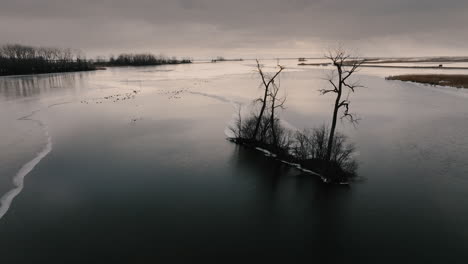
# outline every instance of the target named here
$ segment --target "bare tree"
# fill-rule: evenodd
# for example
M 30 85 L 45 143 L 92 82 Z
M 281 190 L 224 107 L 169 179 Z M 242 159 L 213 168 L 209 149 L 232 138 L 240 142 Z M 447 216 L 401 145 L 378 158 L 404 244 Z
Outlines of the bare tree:
M 264 89 L 263 99 L 262 97 L 256 100 L 261 103 L 261 107 L 257 120 L 254 132 L 252 136 L 252 140 L 256 140 L 257 136 L 263 117 L 265 111 L 267 106 L 267 101 L 268 97 L 270 94 L 270 85 L 274 84 L 275 80 L 284 69 L 284 67 L 280 65 L 278 65 L 279 69 L 274 75 L 270 75 L 263 72 L 262 66 L 260 64 L 258 60 L 257 61 L 257 69 L 261 77 L 262 81 L 262 85 Z
M 280 98 L 278 97 L 278 93 L 280 89 L 280 83 L 278 82 L 279 83 L 272 82 L 272 86 L 270 90 L 269 95 L 271 103 L 270 110 L 270 122 L 271 130 L 273 141 L 273 145 L 276 146 L 278 145 L 277 125 L 276 123 L 275 110 L 278 108 L 284 109 L 284 105 L 286 101 L 286 96 Z
M 356 57 L 353 57 L 341 48 L 335 49 L 337 50 L 330 51 L 326 58 L 330 60 L 335 68 L 335 71 L 331 74 L 327 80 L 331 85 L 333 89 L 323 89 L 319 91 L 323 94 L 332 93 L 336 94 L 335 102 L 333 112 L 333 117 L 329 135 L 327 148 L 326 161 L 331 162 L 335 133 L 339 110 L 344 107 L 344 112 L 340 119 L 347 118 L 351 123 L 355 124 L 359 121 L 354 114 L 350 113 L 349 108 L 350 104 L 349 97 L 350 92 L 354 92 L 356 88 L 363 87 L 357 82 L 350 82 L 350 77 L 357 71 L 364 61 Z M 347 89 L 347 95 L 344 99 L 344 94 Z

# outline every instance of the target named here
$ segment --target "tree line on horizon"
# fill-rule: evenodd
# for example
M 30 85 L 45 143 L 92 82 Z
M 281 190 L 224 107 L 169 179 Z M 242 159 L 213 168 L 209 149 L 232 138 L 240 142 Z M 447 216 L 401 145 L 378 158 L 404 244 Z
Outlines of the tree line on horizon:
M 193 61 L 189 58 L 184 58 L 178 60 L 176 56 L 170 57 L 162 55 L 157 56 L 150 53 L 136 53 L 138 54 L 130 53 L 124 53 L 114 57 L 112 54 L 108 60 L 97 60 L 96 63 L 97 65 L 108 66 L 149 66 L 156 65 L 175 64 L 179 64 L 190 63 Z
M 124 53 L 115 57 L 111 55 L 108 59 L 99 59 L 95 60 L 87 59 L 82 51 L 74 49 L 65 48 L 43 47 L 36 47 L 27 45 L 15 44 L 6 44 L 0 46 L 0 76 L 12 75 L 50 73 L 83 71 L 89 71 L 99 69 L 99 67 L 114 66 L 146 66 L 172 64 L 180 64 L 193 62 L 190 58 L 177 59 L 176 57 L 169 57 L 161 55 L 157 56 L 150 53 Z
M 7 44 L 0 46 L 0 75 L 8 75 L 31 74 L 65 72 L 94 70 L 95 68 L 92 62 L 86 59 L 81 51 L 67 48 L 38 47 L 16 44 Z

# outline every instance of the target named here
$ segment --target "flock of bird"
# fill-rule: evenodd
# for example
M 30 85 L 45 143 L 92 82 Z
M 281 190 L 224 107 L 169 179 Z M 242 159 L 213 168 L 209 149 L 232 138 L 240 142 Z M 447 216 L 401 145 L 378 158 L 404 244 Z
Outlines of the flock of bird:
M 132 92 L 123 94 L 118 94 L 107 96 L 101 98 L 97 98 L 86 100 L 82 100 L 81 103 L 86 104 L 101 104 L 107 101 L 117 102 L 122 101 L 133 99 L 137 96 L 136 95 L 141 91 L 133 90 Z M 175 90 L 158 90 L 157 94 L 167 95 L 169 100 L 170 99 L 182 99 L 181 95 L 186 92 L 188 91 L 188 87 L 183 89 Z M 200 80 L 198 84 L 195 82 L 193 85 L 202 85 L 202 83 L 206 83 L 209 81 L 205 80 Z
M 123 94 L 117 94 L 104 97 L 100 98 L 97 98 L 89 100 L 82 100 L 81 103 L 86 104 L 94 103 L 95 104 L 102 104 L 105 100 L 115 102 L 123 101 L 133 99 L 137 96 L 136 95 L 141 91 L 133 90 L 132 92 Z
M 188 89 L 186 88 L 173 91 L 175 90 L 158 90 L 158 92 L 156 93 L 163 95 L 168 95 L 168 99 L 180 99 L 182 94 L 188 91 Z
M 90 99 L 81 101 L 82 104 L 100 104 L 111 101 L 115 103 L 118 102 L 127 100 L 134 99 L 139 92 L 142 92 L 137 90 L 133 90 L 132 92 L 121 94 L 116 94 L 103 97 Z M 181 94 L 188 92 L 189 88 L 183 88 L 185 89 L 171 90 L 161 90 L 161 89 L 157 91 L 157 94 L 163 95 L 167 95 L 169 100 L 170 99 L 178 99 L 182 98 Z M 131 123 L 133 124 L 140 120 L 142 120 L 141 116 L 140 118 L 131 118 Z M 201 85 L 201 83 L 194 83 L 194 85 Z

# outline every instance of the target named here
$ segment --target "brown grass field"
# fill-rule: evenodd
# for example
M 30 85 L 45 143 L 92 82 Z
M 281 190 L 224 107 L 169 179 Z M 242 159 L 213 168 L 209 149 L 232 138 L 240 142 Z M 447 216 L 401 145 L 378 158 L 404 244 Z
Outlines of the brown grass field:
M 426 84 L 434 85 L 447 86 L 459 88 L 468 88 L 468 75 L 456 75 L 434 74 L 425 74 L 423 75 L 406 75 L 390 76 L 385 78 L 388 80 L 394 80 L 407 81 Z

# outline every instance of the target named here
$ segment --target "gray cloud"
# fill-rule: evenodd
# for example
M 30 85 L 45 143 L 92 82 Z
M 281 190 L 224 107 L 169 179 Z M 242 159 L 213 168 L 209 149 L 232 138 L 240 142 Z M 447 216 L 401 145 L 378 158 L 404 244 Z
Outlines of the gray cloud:
M 131 1 L 115 0 L 85 0 L 81 1 L 51 0 L 0 0 L 0 34 L 2 42 L 19 42 L 27 44 L 64 46 L 84 49 L 89 55 L 115 53 L 123 51 L 136 51 L 149 50 L 153 52 L 204 57 L 217 55 L 238 56 L 273 56 L 320 55 L 327 46 L 339 42 L 359 51 L 365 55 L 400 56 L 419 55 L 468 55 L 466 27 L 468 23 L 468 2 L 464 0 L 318 0 L 314 1 L 302 0 L 177 0 L 167 1 L 135 0 Z

